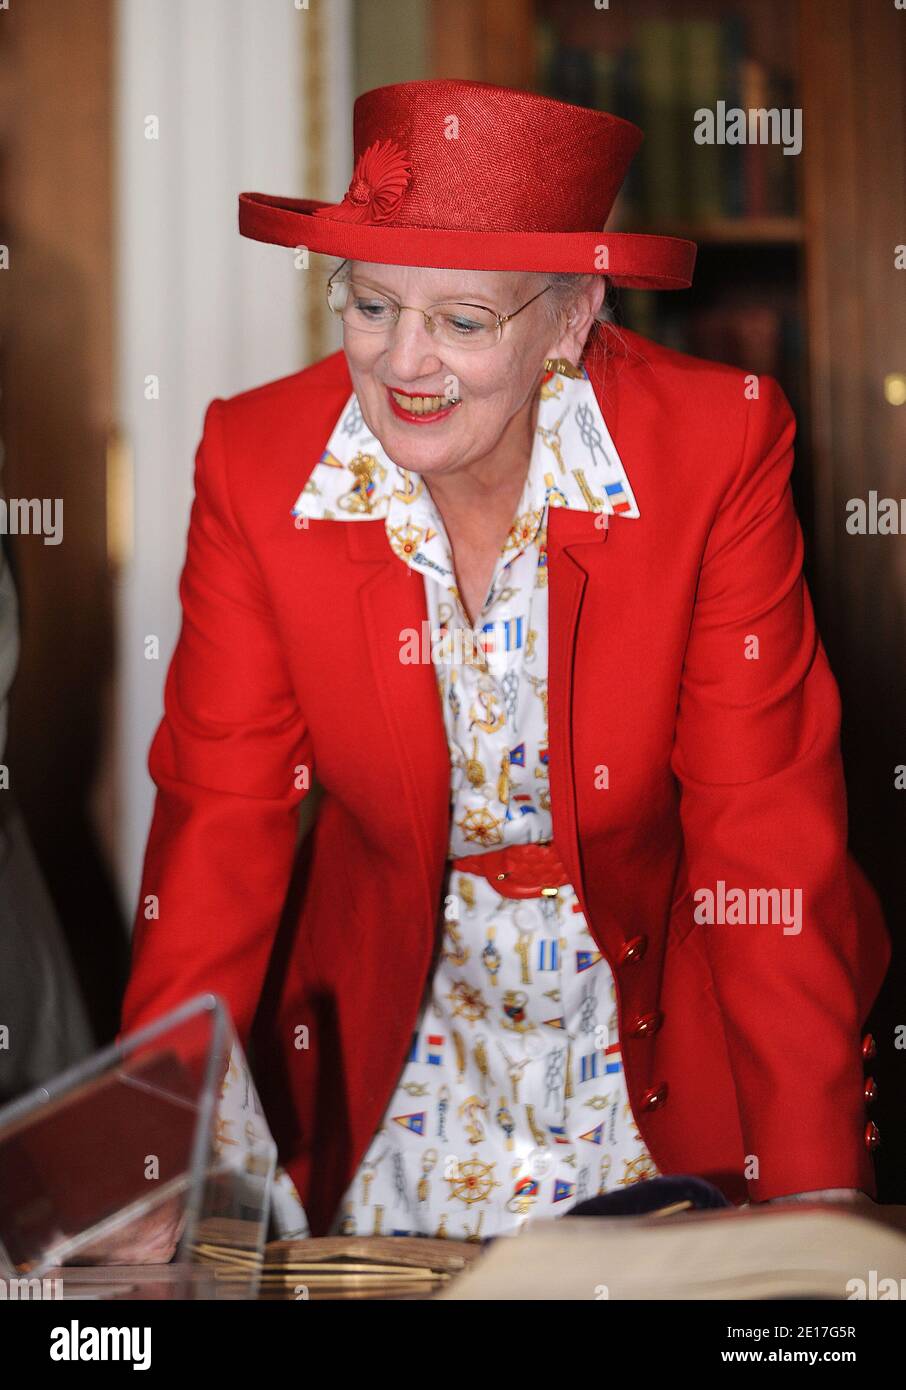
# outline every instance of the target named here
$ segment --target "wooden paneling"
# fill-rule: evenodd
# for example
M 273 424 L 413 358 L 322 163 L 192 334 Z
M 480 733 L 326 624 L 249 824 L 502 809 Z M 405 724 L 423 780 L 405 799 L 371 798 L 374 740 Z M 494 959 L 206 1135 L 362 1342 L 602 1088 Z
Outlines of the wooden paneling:
M 906 982 L 906 892 L 901 869 L 906 839 L 906 792 L 894 789 L 894 768 L 906 762 L 906 536 L 848 534 L 846 527 L 848 499 L 906 496 L 906 406 L 886 402 L 883 382 L 887 373 L 906 372 L 906 270 L 895 269 L 895 247 L 906 243 L 906 13 L 889 4 L 865 4 L 863 0 L 801 0 L 802 87 L 805 116 L 805 216 L 816 527 L 815 584 L 820 623 L 842 694 L 844 745 L 853 847 L 882 894 L 895 949 L 894 963 L 872 1022 L 880 1044 L 875 1069 L 880 1085 L 877 1120 L 883 1137 L 878 1156 L 882 1198 L 904 1201 L 902 1154 L 906 1148 L 904 1055 L 895 1048 L 895 1027 L 902 1022 Z
M 89 808 L 98 778 L 112 659 L 112 594 L 107 564 L 105 451 L 112 412 L 112 242 L 110 174 L 112 11 L 110 0 L 43 0 L 40 5 L 15 4 L 0 16 L 4 32 L 3 93 L 2 240 L 10 246 L 10 269 L 3 273 L 2 368 L 4 487 L 8 497 L 63 499 L 63 542 L 46 546 L 38 535 L 11 538 L 21 611 L 22 658 L 12 693 L 8 759 L 13 784 L 66 931 L 100 1036 L 114 1024 L 126 942 Z
M 854 647 L 865 655 L 875 648 L 872 619 L 880 587 L 891 579 L 902 594 L 902 546 L 886 537 L 852 537 L 845 531 L 845 502 L 875 489 L 888 495 L 901 484 L 906 437 L 906 408 L 888 405 L 882 385 L 886 372 L 906 371 L 906 272 L 894 269 L 895 246 L 906 241 L 906 122 L 903 115 L 906 80 L 906 15 L 884 6 L 865 6 L 857 0 L 836 0 L 837 22 L 827 23 L 827 6 L 815 0 L 803 4 L 803 102 L 806 114 L 805 202 L 808 300 L 814 416 L 816 491 L 821 589 L 834 628 L 848 631 Z

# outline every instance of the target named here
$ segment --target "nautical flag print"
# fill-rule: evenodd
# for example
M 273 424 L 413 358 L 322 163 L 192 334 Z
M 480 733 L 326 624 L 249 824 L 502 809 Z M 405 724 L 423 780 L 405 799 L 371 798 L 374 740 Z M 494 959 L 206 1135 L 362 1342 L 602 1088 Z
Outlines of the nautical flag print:
M 425 1037 L 424 1064 L 438 1066 L 442 1064 L 443 1059 L 442 1050 L 445 1039 L 443 1034 L 427 1034 Z M 417 1063 L 421 1060 L 419 1053 L 420 1035 L 417 1031 L 413 1036 L 411 1045 L 407 1060 L 410 1063 Z
M 486 655 L 498 654 L 502 651 L 509 652 L 522 649 L 524 642 L 525 619 L 521 616 L 488 622 L 479 629 L 483 635 L 481 646 Z
M 604 1130 L 604 1124 L 602 1123 L 592 1129 L 579 1135 L 579 1139 L 585 1141 L 598 1145 L 602 1145 Z
M 631 511 L 632 509 L 631 503 L 623 486 L 619 481 L 611 484 L 605 485 L 605 492 L 611 502 L 614 512 L 619 513 Z
M 554 1194 L 553 1199 L 555 1203 L 565 1200 L 573 1195 L 575 1191 L 575 1183 L 562 1180 L 563 1179 L 556 1179 L 554 1185 Z
M 559 969 L 559 939 L 541 940 L 538 944 L 538 971 L 555 971 Z
M 418 1112 L 405 1115 L 397 1116 L 393 1117 L 395 1123 L 407 1130 L 422 1136 L 425 1132 L 426 1112 Z
M 576 952 L 576 968 L 578 974 L 590 968 L 603 959 L 601 952 L 594 950 L 581 950 Z
M 530 794 L 519 793 L 511 796 L 507 806 L 506 819 L 511 820 L 516 818 L 514 811 L 521 816 L 538 813 Z
M 580 1083 L 593 1079 L 599 1075 L 600 1061 L 600 1054 L 596 1052 L 594 1053 L 584 1054 L 580 1059 Z
M 622 1067 L 621 1058 L 621 1051 L 620 1044 L 616 1043 L 606 1048 L 605 1053 L 606 1062 L 605 1071 L 608 1074 L 620 1072 Z

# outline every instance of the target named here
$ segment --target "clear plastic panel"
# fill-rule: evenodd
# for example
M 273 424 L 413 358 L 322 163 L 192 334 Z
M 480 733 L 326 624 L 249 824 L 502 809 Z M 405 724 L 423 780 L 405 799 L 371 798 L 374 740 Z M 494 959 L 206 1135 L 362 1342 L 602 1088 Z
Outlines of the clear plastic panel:
M 40 1278 L 62 1265 L 128 1266 L 174 1264 L 166 1285 L 169 1297 L 256 1297 L 267 1231 L 276 1154 L 245 1057 L 223 1002 L 205 994 L 0 1110 L 0 1276 Z M 205 1267 L 212 1278 L 199 1280 L 199 1267 Z

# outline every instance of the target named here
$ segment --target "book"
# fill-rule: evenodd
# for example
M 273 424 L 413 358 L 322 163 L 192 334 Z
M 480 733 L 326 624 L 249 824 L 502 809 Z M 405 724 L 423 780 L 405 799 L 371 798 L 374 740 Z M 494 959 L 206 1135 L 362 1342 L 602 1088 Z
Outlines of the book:
M 259 1297 L 306 1299 L 431 1297 L 478 1259 L 484 1247 L 478 1242 L 416 1237 L 343 1236 L 269 1242 L 259 1287 Z
M 724 148 L 716 144 L 698 145 L 693 138 L 697 111 L 704 109 L 716 111 L 718 102 L 724 94 L 723 33 L 721 24 L 708 20 L 691 19 L 680 21 L 679 31 L 681 111 L 680 115 L 683 144 L 689 151 L 683 166 L 689 171 L 685 181 L 683 214 L 691 222 L 705 223 L 729 213 L 729 207 L 724 195 L 722 169 Z
M 495 1239 L 479 1260 L 435 1296 L 441 1301 L 548 1300 L 747 1300 L 797 1298 L 849 1299 L 906 1297 L 906 1207 L 877 1207 L 871 1214 L 828 1203 L 804 1203 L 689 1212 L 668 1217 L 564 1217 L 528 1225 L 518 1236 Z
M 683 199 L 679 172 L 688 166 L 689 150 L 694 146 L 691 126 L 684 132 L 681 127 L 681 57 L 678 25 L 671 20 L 651 19 L 639 22 L 637 33 L 637 74 L 639 98 L 639 123 L 645 133 L 645 142 L 640 155 L 645 218 L 653 225 L 669 223 L 681 218 Z
M 745 18 L 738 12 L 726 16 L 723 22 L 723 72 L 721 96 L 725 100 L 727 109 L 738 108 L 743 105 L 743 83 L 742 66 L 748 50 L 748 39 Z M 731 217 L 743 217 L 747 214 L 746 180 L 741 146 L 724 145 L 721 150 L 722 183 L 727 213 Z
M 727 147 L 735 150 L 744 170 L 745 188 L 745 213 L 752 218 L 770 214 L 768 179 L 769 152 L 766 146 L 749 138 L 754 133 L 752 129 L 752 112 L 770 108 L 770 77 L 764 65 L 755 58 L 747 57 L 741 62 L 742 98 L 742 108 L 746 114 L 746 144 Z

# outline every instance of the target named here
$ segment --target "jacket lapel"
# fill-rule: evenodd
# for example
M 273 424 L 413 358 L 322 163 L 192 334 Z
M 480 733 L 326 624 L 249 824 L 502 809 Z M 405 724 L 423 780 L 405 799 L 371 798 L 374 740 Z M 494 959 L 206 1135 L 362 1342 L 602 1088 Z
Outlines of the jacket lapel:
M 574 694 L 577 682 L 585 678 L 582 669 L 576 670 L 576 654 L 583 604 L 589 584 L 606 584 L 607 566 L 617 563 L 620 544 L 605 545 L 613 528 L 618 536 L 629 523 L 618 516 L 603 517 L 570 509 L 555 509 L 548 514 L 549 609 L 549 745 L 551 750 L 550 779 L 554 839 L 561 859 L 580 900 L 588 925 L 600 950 L 613 964 L 624 942 L 625 932 L 617 913 L 609 911 L 606 895 L 594 893 L 596 909 L 592 915 L 584 875 L 593 873 L 597 866 L 583 862 L 580 844 L 579 810 L 583 799 L 576 781 L 574 757 Z M 625 460 L 627 443 L 618 436 L 620 394 L 617 388 L 619 372 L 611 370 L 607 361 L 602 372 L 591 377 L 596 399 L 619 457 Z M 611 705 L 617 700 L 616 680 L 606 694 Z M 617 864 L 608 870 L 615 882 L 618 875 Z M 609 668 L 616 677 L 617 667 L 612 660 Z
M 422 577 L 400 561 L 390 548 L 383 520 L 357 522 L 344 527 L 350 560 L 362 572 L 357 592 L 371 673 L 400 777 L 400 789 L 407 801 L 422 900 L 431 920 L 437 915 L 440 887 L 447 850 L 451 764 L 432 661 L 407 662 L 401 661 L 402 633 L 413 629 L 420 641 L 429 621 Z
M 595 515 L 555 508 L 549 515 L 548 530 L 549 637 L 548 716 L 549 770 L 554 839 L 561 859 L 577 892 L 582 896 L 582 867 L 579 847 L 572 728 L 575 651 L 583 600 L 589 575 L 586 563 L 589 554 L 598 559 L 608 535 L 608 530 L 595 526 Z

